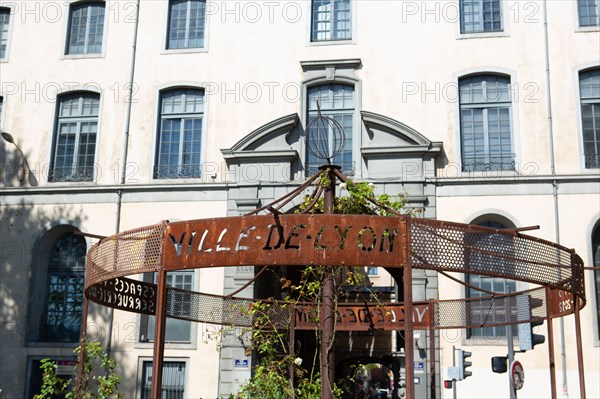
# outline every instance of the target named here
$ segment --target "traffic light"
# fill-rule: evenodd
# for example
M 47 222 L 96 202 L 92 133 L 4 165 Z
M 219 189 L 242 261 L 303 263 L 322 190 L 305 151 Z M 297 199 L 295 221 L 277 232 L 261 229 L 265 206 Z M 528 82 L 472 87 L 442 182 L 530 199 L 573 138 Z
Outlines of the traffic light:
M 444 380 L 444 388 L 447 389 L 452 389 L 453 387 L 453 380 Z
M 518 329 L 519 345 L 521 351 L 524 351 L 533 349 L 535 345 L 545 343 L 545 336 L 540 334 L 534 334 L 533 328 L 543 324 L 544 320 L 543 318 L 536 318 L 533 314 L 533 309 L 539 307 L 543 306 L 543 299 L 535 298 L 528 296 L 528 300 L 527 309 L 528 315 L 527 319 L 534 319 L 533 322 L 520 324 Z
M 466 358 L 470 357 L 473 353 L 462 350 L 458 350 L 458 354 L 459 376 L 459 380 L 463 380 L 468 377 L 472 375 L 472 371 L 467 371 L 466 368 L 472 365 L 472 362 L 468 361 L 466 361 Z
M 496 357 L 492 357 L 491 359 L 492 371 L 496 373 L 503 373 L 507 372 L 507 357 L 505 356 L 498 356 Z

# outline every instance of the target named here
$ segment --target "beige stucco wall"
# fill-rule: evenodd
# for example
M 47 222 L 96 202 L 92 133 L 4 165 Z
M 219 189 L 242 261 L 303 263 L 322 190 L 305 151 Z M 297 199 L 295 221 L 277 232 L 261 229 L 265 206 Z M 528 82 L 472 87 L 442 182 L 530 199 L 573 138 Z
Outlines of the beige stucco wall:
M 213 2 L 207 25 L 206 50 L 181 54 L 164 50 L 167 10 L 166 1 L 142 1 L 128 153 L 127 185 L 187 184 L 198 190 L 184 202 L 175 194 L 149 192 L 124 199 L 121 226 L 126 229 L 155 223 L 163 219 L 180 220 L 227 215 L 225 196 L 214 198 L 202 184 L 224 182 L 226 169 L 220 149 L 228 148 L 260 125 L 291 113 L 303 114 L 302 83 L 306 76 L 299 62 L 361 58 L 361 67 L 353 74 L 360 80 L 358 108 L 388 116 L 416 129 L 430 140 L 444 142 L 444 154 L 440 157 L 438 178 L 479 177 L 486 174 L 460 172 L 457 78 L 466 74 L 485 71 L 509 74 L 513 88 L 512 125 L 517 164 L 517 173 L 494 173 L 490 176 L 541 177 L 550 173 L 541 1 L 502 1 L 506 32 L 492 37 L 465 38 L 459 34 L 455 2 L 354 1 L 354 36 L 350 45 L 310 45 L 309 0 L 274 2 Z M 36 188 L 24 190 L 9 169 L 19 166 L 18 155 L 9 143 L 0 143 L 3 168 L 0 185 L 5 191 L 0 205 L 2 244 L 1 286 L 3 335 L 0 362 L 2 381 L 24 378 L 26 355 L 66 353 L 70 350 L 25 347 L 19 331 L 24 331 L 29 282 L 32 270 L 31 246 L 49 225 L 60 220 L 77 222 L 82 231 L 103 235 L 114 233 L 116 200 L 126 124 L 126 100 L 134 25 L 131 16 L 133 2 L 108 0 L 104 52 L 100 57 L 78 58 L 64 57 L 68 2 L 0 2 L 13 10 L 7 59 L 0 62 L 0 94 L 4 98 L 1 130 L 11 132 L 27 159 Z M 582 31 L 576 27 L 576 9 L 574 1 L 549 1 L 548 10 L 553 123 L 557 174 L 597 175 L 598 169 L 583 169 L 578 96 L 578 70 L 598 64 L 597 50 L 600 46 L 598 31 Z M 179 85 L 203 86 L 206 91 L 204 159 L 217 176 L 185 180 L 152 180 L 160 89 Z M 101 95 L 95 183 L 47 183 L 47 172 L 51 157 L 57 93 L 82 89 L 97 90 Z M 487 194 L 488 182 L 483 179 L 470 181 L 470 188 L 440 189 L 436 209 L 438 219 L 467 222 L 486 212 L 508 216 L 518 226 L 541 225 L 532 235 L 555 241 L 551 186 L 512 185 L 503 193 Z M 589 266 L 592 261 L 590 237 L 593 225 L 600 219 L 598 188 L 587 182 L 588 189 L 561 192 L 559 199 L 561 244 L 575 248 Z M 203 326 L 197 326 L 196 350 L 166 350 L 167 357 L 189 357 L 188 390 L 190 397 L 216 396 L 219 363 L 216 343 L 202 340 Z M 589 398 L 600 395 L 594 382 L 600 360 L 591 271 L 587 274 L 588 304 L 581 313 Z M 124 340 L 138 322 L 137 316 L 116 311 L 120 340 L 114 344 L 115 354 L 130 378 L 126 386 L 130 395 L 139 376 L 138 358 L 152 353 Z M 489 356 L 505 354 L 499 346 L 479 345 L 474 347 L 473 373 L 486 378 L 472 378 L 460 384 L 465 396 L 477 397 L 506 378 L 489 372 Z M 546 349 L 539 347 L 532 353 L 522 354 L 528 377 L 523 397 L 547 396 L 547 391 L 535 391 L 532 387 L 547 383 Z M 572 316 L 565 320 L 570 394 L 577 394 Z M 201 292 L 222 292 L 223 271 L 206 269 L 198 273 Z M 451 365 L 451 346 L 464 344 L 442 331 L 441 366 Z M 61 188 L 111 186 L 109 194 L 59 192 Z M 440 280 L 440 297 L 462 297 L 462 287 Z M 107 312 L 96 308 L 93 322 L 103 324 Z M 2 386 L 13 397 L 20 397 L 23 388 Z M 256 19 L 256 5 L 262 16 Z

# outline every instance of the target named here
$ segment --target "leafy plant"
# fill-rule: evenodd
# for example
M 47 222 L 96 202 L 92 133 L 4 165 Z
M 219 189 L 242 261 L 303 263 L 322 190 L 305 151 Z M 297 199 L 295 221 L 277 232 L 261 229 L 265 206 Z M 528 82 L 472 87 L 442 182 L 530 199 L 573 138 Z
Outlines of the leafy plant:
M 40 393 L 34 396 L 34 399 L 48 399 L 58 396 L 63 396 L 68 399 L 103 399 L 111 397 L 122 398 L 118 387 L 123 378 L 115 372 L 117 366 L 116 361 L 109 356 L 99 342 L 90 342 L 83 340 L 81 345 L 75 349 L 74 353 L 79 354 L 83 349 L 83 364 L 76 364 L 75 369 L 76 373 L 81 366 L 81 379 L 76 380 L 62 378 L 56 375 L 56 363 L 48 358 L 41 360 L 41 368 L 43 372 L 43 379 Z M 95 370 L 102 370 L 103 373 L 94 373 Z

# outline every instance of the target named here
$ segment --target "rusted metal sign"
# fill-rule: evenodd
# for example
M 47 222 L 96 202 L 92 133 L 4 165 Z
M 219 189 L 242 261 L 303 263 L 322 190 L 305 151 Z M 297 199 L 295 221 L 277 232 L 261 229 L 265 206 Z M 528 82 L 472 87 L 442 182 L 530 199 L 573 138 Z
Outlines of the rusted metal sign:
M 557 290 L 547 289 L 548 313 L 551 318 L 562 317 L 573 313 L 575 307 L 573 294 L 562 290 Z
M 156 311 L 156 285 L 151 283 L 139 281 L 123 277 L 119 277 L 105 281 L 90 287 L 87 293 L 87 297 L 97 303 L 114 308 L 142 314 L 154 315 Z
M 202 267 L 237 265 L 302 265 L 359 266 L 374 265 L 386 267 L 400 267 L 404 266 L 405 231 L 406 227 L 405 218 L 362 215 L 268 215 L 264 216 L 233 217 L 169 223 L 165 236 L 164 263 L 167 270 Z
M 369 306 L 352 304 L 338 304 L 336 320 L 336 331 L 359 331 L 382 330 L 392 331 L 397 330 L 404 330 L 405 326 L 406 317 L 403 304 L 387 304 L 383 305 L 373 304 L 369 304 Z M 318 326 L 316 306 L 304 306 L 296 307 L 295 312 L 295 328 L 299 330 L 314 330 Z M 415 303 L 413 306 L 413 313 L 412 320 L 415 329 L 426 329 L 430 328 L 429 303 Z

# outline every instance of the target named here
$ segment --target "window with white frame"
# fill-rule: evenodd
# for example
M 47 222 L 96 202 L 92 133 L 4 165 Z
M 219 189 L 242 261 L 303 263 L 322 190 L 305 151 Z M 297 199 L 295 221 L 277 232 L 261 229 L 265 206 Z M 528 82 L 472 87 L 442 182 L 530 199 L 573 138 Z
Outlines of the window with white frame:
M 165 342 L 170 343 L 190 343 L 192 339 L 191 334 L 191 322 L 186 320 L 182 320 L 171 318 L 167 318 L 165 330 Z M 170 287 L 188 290 L 193 290 L 194 284 L 194 271 L 168 272 L 166 282 Z M 155 316 L 142 316 L 141 320 L 140 337 L 140 341 L 145 342 L 154 342 L 155 332 Z M 188 314 L 191 310 L 191 298 L 187 297 L 188 301 L 185 301 L 186 296 L 175 305 L 180 308 L 174 309 L 172 313 L 181 314 Z M 152 274 L 147 275 L 151 278 Z
M 184 178 L 201 177 L 201 155 L 202 129 L 204 113 L 204 91 L 196 89 L 178 89 L 162 92 L 160 100 L 160 113 L 155 178 Z
M 71 232 L 66 232 L 55 239 L 50 249 L 46 291 L 46 300 L 40 326 L 39 337 L 40 341 L 54 341 L 77 342 L 80 334 L 83 297 L 86 251 L 86 242 L 84 238 Z
M 324 41 L 347 40 L 352 39 L 352 28 L 351 5 L 351 0 L 312 0 L 311 35 L 311 41 L 315 42 Z
M 592 255 L 593 267 L 597 268 L 599 269 L 594 271 L 594 284 L 596 304 L 596 319 L 598 331 L 598 336 L 600 340 L 600 222 L 598 222 L 593 230 L 591 238 L 592 250 Z
M 600 68 L 581 72 L 579 76 L 581 110 L 582 124 L 583 146 L 585 162 L 585 168 L 600 168 Z
M 578 18 L 580 27 L 589 27 L 600 26 L 600 0 L 577 0 L 578 10 Z
M 460 0 L 460 19 L 461 33 L 499 32 L 503 30 L 502 25 L 502 21 L 501 0 Z
M 82 92 L 60 96 L 58 103 L 58 112 L 55 133 L 53 159 L 50 177 L 50 181 L 92 181 L 94 176 L 94 169 L 100 97 L 97 93 Z
M 516 281 L 503 278 L 484 276 L 472 274 L 465 274 L 465 279 L 468 284 L 489 291 L 500 293 L 516 292 Z M 508 241 L 507 236 L 499 234 L 494 235 L 473 233 L 465 235 L 465 240 L 471 245 L 475 247 L 484 240 L 486 246 L 494 245 L 503 248 L 509 248 L 510 244 Z M 502 337 L 506 336 L 506 326 L 493 327 L 488 327 L 469 329 L 468 334 L 469 337 Z M 473 251 L 466 254 L 467 263 L 471 265 L 484 264 L 488 264 L 491 260 L 491 255 L 476 251 Z M 478 310 L 476 306 L 471 310 L 476 313 L 480 311 L 485 314 L 485 318 L 492 324 L 495 320 L 495 314 L 494 309 L 487 308 Z M 487 297 L 491 294 L 467 287 L 466 290 L 466 298 L 472 298 Z M 483 226 L 499 229 L 508 227 L 496 221 L 485 221 L 476 224 Z M 516 335 L 518 326 L 512 326 Z
M 322 84 L 308 88 L 308 118 L 307 125 L 316 118 L 320 109 L 321 115 L 333 118 L 342 127 L 344 135 L 344 144 L 339 153 L 331 160 L 333 164 L 341 166 L 345 174 L 354 175 L 354 160 L 352 155 L 355 106 L 355 95 L 354 86 L 346 84 Z M 334 129 L 330 129 L 326 134 L 316 134 L 317 124 L 311 124 L 312 128 L 307 132 L 308 138 L 307 145 L 313 148 L 323 148 L 330 152 L 335 144 Z M 306 158 L 306 174 L 314 174 L 320 165 L 326 164 L 327 160 L 319 159 L 307 149 Z
M 185 375 L 186 363 L 182 361 L 163 361 L 162 380 L 162 390 L 159 395 L 161 399 L 184 399 L 185 383 Z M 142 361 L 142 376 L 141 399 L 150 399 L 152 384 L 152 368 L 153 364 L 152 361 Z
M 6 8 L 0 8 L 0 60 L 6 58 L 6 52 L 8 41 L 8 34 L 10 18 L 10 9 Z
M 600 268 L 600 222 L 594 230 L 592 234 L 592 248 L 593 264 L 595 268 Z M 598 333 L 600 336 L 600 270 L 595 270 L 594 273 L 596 301 L 596 308 L 598 329 Z
M 206 0 L 171 0 L 169 3 L 169 13 L 167 45 L 167 49 L 204 48 L 206 18 Z
M 68 30 L 66 54 L 70 55 L 83 54 L 100 54 L 102 51 L 104 29 L 105 5 L 103 2 L 90 2 L 86 3 L 78 3 L 71 6 L 70 11 L 69 26 Z
M 509 170 L 515 170 L 515 155 L 513 151 L 510 81 L 507 77 L 495 75 L 477 75 L 459 80 L 460 119 L 462 171 Z

